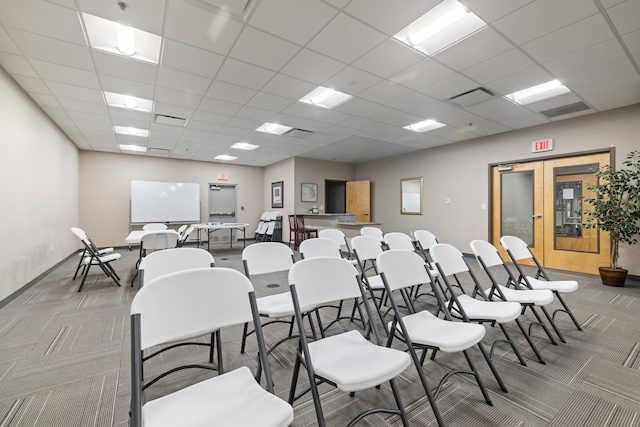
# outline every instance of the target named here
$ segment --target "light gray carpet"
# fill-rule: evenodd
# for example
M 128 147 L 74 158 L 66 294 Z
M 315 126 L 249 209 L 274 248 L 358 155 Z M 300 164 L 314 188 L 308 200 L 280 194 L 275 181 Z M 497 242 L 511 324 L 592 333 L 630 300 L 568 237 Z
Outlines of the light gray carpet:
M 77 292 L 79 280 L 71 280 L 78 258 L 72 257 L 0 310 L 0 426 L 127 426 L 130 386 L 129 305 L 137 289 L 129 287 L 137 254 L 136 250 L 121 249 L 122 259 L 114 264 L 124 286 L 118 288 L 98 269 L 92 270 L 82 292 Z M 602 285 L 596 276 L 551 271 L 554 279 L 577 278 L 581 289 L 565 297 L 585 331 L 578 332 L 566 316 L 559 316 L 558 323 L 568 343 L 553 346 L 539 328 L 533 328 L 534 339 L 547 364 L 539 364 L 514 324 L 509 330 L 527 361 L 527 366 L 521 366 L 508 346 L 500 344 L 494 356 L 494 362 L 510 392 L 501 392 L 478 350 L 472 350 L 472 357 L 481 371 L 495 406 L 487 406 L 474 382 L 469 377 L 453 376 L 437 400 L 446 426 L 640 426 L 640 283 L 628 282 L 626 288 L 610 288 Z M 325 386 L 321 389 L 327 425 L 344 426 L 354 414 L 377 404 L 394 407 L 389 387 L 385 384 L 381 388 L 358 393 L 353 397 Z M 399 386 L 413 426 L 437 425 L 412 366 L 399 379 Z M 270 357 L 277 395 L 287 399 L 295 346 L 291 340 L 277 349 Z M 146 398 L 152 398 L 216 373 L 188 370 L 166 379 L 149 389 Z M 202 362 L 207 359 L 207 350 L 189 346 L 167 355 L 145 367 L 145 375 L 151 375 L 176 360 Z M 239 356 L 240 329 L 223 331 L 226 368 L 253 363 L 255 351 Z M 467 367 L 461 354 L 439 354 L 436 360 L 425 362 L 425 371 L 433 387 L 447 367 Z M 229 249 L 228 244 L 213 244 L 212 249 L 217 266 L 241 269 L 242 242 Z M 254 282 L 258 296 L 286 290 L 286 276 L 275 274 L 257 278 Z M 296 403 L 294 426 L 314 425 L 316 421 L 313 406 L 307 398 Z M 375 415 L 361 421 L 362 426 L 401 426 L 397 416 Z M 287 334 L 283 327 L 269 326 L 264 329 L 268 341 L 273 343 Z M 486 342 L 501 336 L 500 329 L 487 326 Z M 421 298 L 419 308 L 433 309 L 430 298 Z M 343 322 L 339 327 L 352 327 L 351 322 Z M 279 282 L 280 287 L 266 287 Z

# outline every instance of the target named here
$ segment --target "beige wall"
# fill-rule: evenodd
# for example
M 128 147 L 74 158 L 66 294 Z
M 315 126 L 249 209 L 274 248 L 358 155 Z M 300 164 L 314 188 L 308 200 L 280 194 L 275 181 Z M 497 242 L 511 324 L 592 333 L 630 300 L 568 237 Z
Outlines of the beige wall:
M 434 232 L 440 241 L 452 244 L 465 252 L 469 252 L 468 243 L 474 239 L 488 239 L 488 209 L 481 209 L 482 202 L 488 204 L 488 164 L 528 159 L 544 156 L 571 153 L 615 147 L 618 167 L 629 150 L 640 149 L 640 105 L 624 108 L 515 131 L 434 148 L 382 160 L 356 165 L 356 179 L 372 179 L 372 210 L 375 220 L 382 222 L 383 231 L 397 231 L 408 232 L 421 228 Z M 424 215 L 399 215 L 400 178 L 424 176 Z M 640 275 L 640 249 L 637 245 L 632 247 L 626 246 L 621 249 L 621 263 L 634 275 Z M 553 137 L 555 150 L 537 155 L 531 154 L 531 142 Z M 445 204 L 446 199 L 450 199 L 450 204 Z
M 130 231 L 129 208 L 132 180 L 200 183 L 201 221 L 208 221 L 208 183 L 224 183 L 237 185 L 237 221 L 251 224 L 247 229 L 247 237 L 252 236 L 264 206 L 264 168 L 260 167 L 150 157 L 144 156 L 82 151 L 80 155 L 80 175 L 82 179 L 80 183 L 80 211 L 81 225 L 99 246 L 123 246 L 126 237 Z M 217 175 L 222 172 L 228 174 L 228 181 L 219 181 Z
M 325 179 L 341 181 L 351 181 L 355 179 L 355 165 L 347 163 L 319 160 L 298 157 L 295 161 L 295 193 L 296 197 L 295 210 L 296 213 L 305 213 L 315 206 L 322 212 L 324 211 L 325 193 Z M 318 202 L 301 202 L 301 183 L 314 183 L 318 184 Z
M 0 66 L 0 128 L 2 132 L 0 139 L 0 198 L 3 202 L 0 211 L 0 242 L 0 300 L 5 298 L 69 255 L 78 247 L 79 242 L 69 229 L 78 225 L 79 183 L 78 149 Z

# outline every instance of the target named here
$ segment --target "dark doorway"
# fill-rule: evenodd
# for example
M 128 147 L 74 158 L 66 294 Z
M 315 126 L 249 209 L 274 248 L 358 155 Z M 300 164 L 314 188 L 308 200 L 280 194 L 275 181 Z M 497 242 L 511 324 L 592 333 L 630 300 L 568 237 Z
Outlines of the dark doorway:
M 346 181 L 325 180 L 325 213 L 346 213 Z

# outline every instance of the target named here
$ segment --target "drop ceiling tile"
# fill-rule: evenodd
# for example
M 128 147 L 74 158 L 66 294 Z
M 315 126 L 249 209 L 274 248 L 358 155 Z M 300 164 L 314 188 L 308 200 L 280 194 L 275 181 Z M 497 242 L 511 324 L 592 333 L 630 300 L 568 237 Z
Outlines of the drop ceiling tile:
M 471 35 L 433 56 L 434 59 L 446 65 L 455 70 L 460 71 L 481 63 L 512 49 L 512 45 L 494 30 L 488 27 L 486 27 Z
M 575 52 L 549 62 L 543 64 L 544 67 L 560 78 L 596 67 L 611 62 L 625 58 L 626 54 L 616 39 L 613 39 Z
M 165 14 L 166 0 L 137 0 L 134 2 L 126 2 L 128 6 L 124 11 L 118 6 L 117 2 L 109 1 L 78 0 L 80 7 L 84 12 L 97 16 L 158 35 L 162 34 L 163 23 Z
M 87 113 L 83 112 L 73 111 L 69 111 L 68 114 L 71 119 L 75 122 L 82 122 L 102 124 L 110 126 L 112 123 L 109 117 L 104 115 Z
M 393 101 L 409 93 L 410 89 L 387 80 L 381 82 L 358 94 L 359 97 L 369 101 L 381 104 L 385 104 Z
M 43 36 L 72 43 L 81 46 L 86 46 L 86 42 L 77 12 L 73 10 L 50 3 L 39 0 L 22 0 L 18 2 L 8 1 L 0 2 L 0 16 L 2 16 L 2 20 L 7 26 Z
M 601 15 L 594 15 L 523 45 L 522 48 L 530 55 L 540 63 L 550 61 L 614 38 L 614 35 L 605 20 Z
M 599 111 L 602 111 L 627 105 L 640 103 L 640 76 L 636 75 L 631 75 L 615 80 L 609 81 L 579 89 L 576 92 Z
M 106 103 L 98 103 L 88 102 L 79 100 L 64 98 L 58 98 L 59 103 L 63 108 L 69 112 L 74 111 L 105 115 L 108 114 L 108 109 Z
M 43 80 L 59 82 L 93 89 L 100 90 L 100 85 L 96 74 L 93 72 L 37 60 L 32 60 L 31 63 L 37 73 Z
M 326 87 L 330 87 L 336 90 L 355 96 L 382 81 L 382 79 L 367 72 L 366 72 L 350 66 L 345 68 L 338 73 L 327 80 L 322 85 Z
M 283 97 L 271 94 L 264 92 L 258 92 L 247 104 L 248 106 L 260 108 L 266 110 L 278 112 L 283 110 L 289 106 L 296 101 Z
M 218 80 L 214 80 L 205 96 L 217 99 L 243 104 L 249 101 L 258 92 L 254 90 L 239 86 L 223 82 Z
M 640 29 L 640 21 L 638 18 L 640 15 L 640 3 L 636 0 L 629 0 L 607 10 L 608 15 L 616 28 L 621 35 L 624 35 L 633 31 Z
M 504 78 L 490 82 L 486 85 L 495 92 L 502 95 L 506 95 L 530 87 L 555 79 L 551 75 L 540 67 L 533 67 L 526 70 L 516 73 Z
M 55 97 L 51 95 L 40 94 L 36 93 L 30 93 L 29 95 L 36 103 L 42 107 L 60 108 L 61 106 L 59 102 L 60 100 Z
M 384 0 L 353 0 L 344 11 L 357 19 L 383 31 L 387 35 L 391 36 L 437 5 L 441 0 L 408 0 L 400 2 L 391 2 Z
M 582 99 L 574 93 L 568 93 L 526 105 L 528 109 L 536 112 L 540 112 L 561 107 L 573 104 L 582 101 Z
M 169 39 L 165 39 L 162 57 L 162 65 L 175 69 L 205 77 L 214 77 L 218 71 L 224 60 L 224 56 Z
M 230 53 L 230 57 L 243 61 L 271 70 L 278 71 L 300 51 L 300 46 L 289 42 L 259 30 L 249 27 L 245 27 Z
M 146 99 L 153 99 L 155 90 L 153 85 L 137 81 L 130 80 L 113 76 L 103 75 L 99 75 L 101 86 L 104 91 L 130 95 Z
M 16 74 L 30 77 L 35 78 L 40 78 L 35 71 L 24 57 L 16 55 L 0 52 L 0 63 L 5 71 L 13 75 Z
M 76 120 L 75 123 L 77 127 L 81 132 L 86 134 L 91 132 L 102 133 L 113 133 L 113 127 L 111 124 L 103 123 L 99 123 L 87 122 Z M 146 138 L 136 137 L 141 140 Z
M 73 99 L 81 101 L 92 102 L 98 104 L 104 104 L 104 100 L 102 92 L 98 90 L 91 89 L 55 82 L 48 82 L 47 84 L 53 95 L 57 97 Z
M 266 69 L 230 58 L 228 58 L 224 63 L 217 76 L 218 80 L 252 89 L 259 90 L 276 74 L 274 72 Z
M 496 111 L 492 113 L 487 114 L 486 118 L 494 121 L 512 129 L 518 129 L 542 124 L 550 122 L 550 120 L 537 113 L 535 113 L 521 106 L 518 106 L 514 108 Z
M 493 112 L 507 109 L 516 108 L 517 104 L 503 97 L 499 97 L 486 101 L 467 107 L 466 109 L 471 112 L 481 116 L 485 116 Z
M 7 29 L 8 33 L 24 55 L 32 59 L 36 59 L 90 71 L 94 70 L 89 48 L 88 47 L 62 41 L 14 29 Z
M 443 79 L 455 73 L 454 71 L 430 58 L 424 58 L 423 60 L 390 77 L 389 80 L 415 90 L 418 90 L 430 84 Z
M 17 47 L 13 42 L 5 30 L 0 26 L 0 52 L 4 52 L 12 54 L 18 55 L 21 53 Z
M 327 110 L 327 111 L 320 113 L 313 119 L 319 122 L 330 124 L 338 125 L 354 117 L 353 115 L 338 111 L 331 110 Z
M 513 49 L 463 71 L 464 75 L 483 84 L 500 79 L 527 69 L 531 68 L 536 64 L 530 58 L 517 49 Z
M 320 54 L 307 49 L 301 49 L 293 58 L 281 71 L 284 74 L 309 82 L 320 85 L 323 82 L 338 72 L 346 66 L 345 64 Z
M 295 116 L 301 119 L 311 119 L 323 113 L 325 109 L 314 106 L 305 103 L 297 102 L 288 107 L 282 111 L 283 114 Z M 276 123 L 286 124 L 284 125 L 293 126 L 288 122 L 285 123 L 279 122 Z
M 194 113 L 194 109 L 182 105 L 170 104 L 158 101 L 154 102 L 154 113 L 169 116 L 190 119 Z M 171 128 L 182 129 L 182 128 L 175 126 L 165 126 Z
M 346 63 L 351 63 L 363 55 L 382 42 L 386 38 L 383 34 L 342 13 L 335 18 L 315 37 L 308 43 L 307 47 L 318 52 L 330 57 Z
M 223 134 L 226 133 L 234 135 L 236 141 L 238 136 L 245 137 L 252 133 L 260 126 L 266 121 L 241 117 L 237 116 L 229 120 L 218 132 L 215 139 L 223 138 Z M 234 128 L 234 131 L 229 130 Z
M 221 124 L 206 122 L 192 119 L 187 122 L 186 129 L 191 129 L 202 130 L 210 133 L 214 133 L 219 131 L 222 126 Z
M 152 119 L 153 115 L 152 113 L 143 111 L 130 109 L 128 108 L 108 107 L 109 113 L 114 120 L 119 119 L 123 119 L 130 120 L 138 122 L 145 122 L 148 126 Z
M 359 98 L 356 97 L 351 99 L 348 101 L 333 108 L 334 111 L 338 111 L 344 113 L 354 115 L 358 115 L 377 107 L 376 103 Z
M 563 83 L 572 89 L 575 90 L 588 86 L 605 82 L 611 80 L 616 80 L 620 78 L 632 75 L 637 75 L 637 72 L 632 63 L 627 59 L 623 59 L 618 61 L 613 62 L 589 69 L 585 71 L 567 76 L 563 77 Z
M 317 0 L 262 0 L 251 16 L 250 25 L 299 45 L 305 45 L 338 13 L 335 9 Z
M 157 70 L 157 65 L 141 61 L 134 60 L 120 55 L 115 55 L 95 50 L 92 53 L 97 73 L 103 74 L 144 83 L 155 82 Z
M 422 60 L 424 56 L 416 51 L 412 50 L 401 44 L 394 39 L 388 39 L 353 63 L 353 66 L 357 67 L 363 70 L 370 70 L 376 75 L 383 78 L 387 78 L 416 63 Z
M 400 115 L 404 115 L 401 111 L 382 105 L 376 108 L 361 114 L 361 116 L 368 119 L 386 123 L 388 121 Z
M 465 0 L 464 3 L 467 8 L 478 16 L 487 23 L 492 23 L 501 18 L 532 2 L 534 0 L 494 0 L 490 1 L 482 0 Z
M 204 97 L 200 104 L 199 109 L 210 112 L 232 116 L 236 114 L 242 107 L 243 105 L 231 102 L 207 97 Z
M 420 89 L 420 92 L 436 99 L 444 100 L 476 88 L 480 85 L 478 83 L 460 74 L 452 75 Z
M 263 90 L 264 92 L 288 98 L 293 100 L 297 100 L 303 97 L 308 93 L 315 89 L 315 85 L 298 79 L 280 74 L 278 74 L 264 86 Z
M 13 79 L 21 86 L 23 90 L 29 93 L 36 93 L 40 94 L 51 95 L 51 93 L 47 87 L 45 82 L 38 78 L 29 77 L 25 76 L 17 75 L 12 75 Z
M 200 108 L 194 112 L 192 116 L 193 120 L 197 120 L 209 123 L 216 124 L 224 125 L 227 121 L 233 117 L 227 114 L 207 111 Z
M 236 116 L 241 118 L 254 120 L 260 123 L 254 129 L 261 125 L 261 124 L 265 122 L 269 122 L 271 118 L 275 116 L 275 112 L 269 110 L 253 107 L 247 106 L 243 106 L 236 114 Z
M 63 118 L 67 118 L 69 117 L 67 113 L 64 109 L 60 108 L 50 107 L 43 107 L 43 109 L 47 114 L 48 115 L 54 119 Z
M 626 46 L 632 55 L 640 54 L 640 30 L 638 30 L 627 34 L 622 37 Z
M 166 24 L 165 37 L 193 46 L 224 55 L 228 53 L 239 34 L 242 28 L 242 24 L 232 19 L 229 15 L 222 13 L 214 13 L 181 0 L 172 0 L 169 5 L 168 18 Z
M 437 101 L 420 108 L 413 111 L 413 114 L 421 117 L 421 120 L 428 119 L 432 119 L 437 120 L 441 116 L 448 113 L 453 112 L 458 110 L 457 108 L 447 103 L 439 101 Z
M 627 0 L 600 0 L 600 2 L 606 9 L 610 8 Z
M 593 2 L 581 0 L 567 0 L 560 2 L 553 0 L 536 0 L 500 19 L 494 23 L 495 28 L 518 44 L 523 44 L 550 33 L 599 12 Z M 548 13 L 551 9 L 554 13 Z
M 161 87 L 172 89 L 199 95 L 204 95 L 212 82 L 212 79 L 196 75 L 165 67 L 159 67 L 158 74 L 157 85 Z

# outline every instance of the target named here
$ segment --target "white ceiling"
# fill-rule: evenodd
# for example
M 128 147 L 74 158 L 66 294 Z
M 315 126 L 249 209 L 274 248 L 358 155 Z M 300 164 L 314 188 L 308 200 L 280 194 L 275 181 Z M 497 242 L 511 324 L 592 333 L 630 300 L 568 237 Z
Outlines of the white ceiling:
M 22 0 L 0 2 L 0 64 L 82 150 L 120 152 L 119 144 L 144 145 L 154 150 L 144 155 L 210 161 L 219 153 L 237 156 L 236 164 L 263 166 L 294 156 L 299 156 L 355 163 L 640 103 L 640 0 L 460 0 L 464 5 L 489 25 L 431 58 L 400 44 L 391 36 L 440 2 L 436 0 L 123 0 L 129 5 L 123 12 L 115 0 Z M 163 36 L 159 66 L 91 48 L 82 12 Z M 505 99 L 503 95 L 557 78 L 573 92 L 522 107 Z M 320 84 L 355 96 L 336 108 L 328 110 L 297 101 Z M 154 112 L 135 111 L 107 106 L 103 90 L 154 100 Z M 254 130 L 268 121 L 314 132 L 304 137 L 268 135 Z M 583 101 L 589 109 L 551 119 L 540 112 Z M 414 133 L 402 127 L 426 119 L 433 119 L 448 125 L 430 132 Z M 148 138 L 114 134 L 113 125 L 149 129 Z M 460 105 L 449 99 L 482 86 L 496 96 L 472 96 Z M 186 127 L 155 124 L 155 114 L 186 118 Z M 260 145 L 259 149 L 247 152 L 229 148 L 240 140 Z

